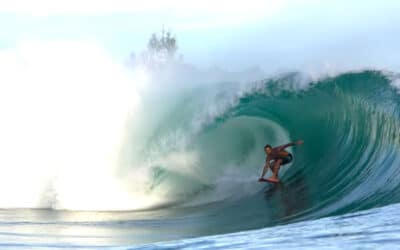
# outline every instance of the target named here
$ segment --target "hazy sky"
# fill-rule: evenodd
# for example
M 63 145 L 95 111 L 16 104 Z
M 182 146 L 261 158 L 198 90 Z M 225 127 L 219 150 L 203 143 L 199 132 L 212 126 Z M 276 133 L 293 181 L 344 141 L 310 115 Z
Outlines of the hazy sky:
M 15 0 L 8 3 L 0 2 L 0 28 L 2 32 L 0 39 L 0 49 L 16 48 L 19 44 L 34 41 L 88 41 L 96 43 L 120 61 L 124 61 L 133 50 L 136 54 L 144 49 L 151 33 L 159 31 L 163 25 L 177 35 L 179 52 L 183 54 L 186 61 L 202 67 L 218 65 L 228 69 L 241 69 L 253 66 L 259 66 L 266 70 L 331 67 L 380 67 L 394 69 L 399 68 L 400 42 L 400 2 L 395 0 L 381 1 L 363 0 L 347 1 L 343 0 L 329 1 L 305 0 L 235 1 L 198 1 L 194 4 L 190 1 L 134 1 L 122 0 L 104 1 L 84 0 L 54 1 L 45 0 L 29 1 Z

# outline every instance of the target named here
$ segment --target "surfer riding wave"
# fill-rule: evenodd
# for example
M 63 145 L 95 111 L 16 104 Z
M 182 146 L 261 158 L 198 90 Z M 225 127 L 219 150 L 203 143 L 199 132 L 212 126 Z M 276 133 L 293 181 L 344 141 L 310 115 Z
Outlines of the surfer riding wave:
M 292 154 L 286 151 L 285 148 L 292 146 L 304 144 L 302 140 L 298 140 L 300 141 L 292 142 L 287 144 L 272 148 L 272 146 L 268 144 L 264 146 L 264 150 L 267 155 L 266 162 L 261 176 L 258 181 L 280 182 L 279 181 L 279 179 L 278 174 L 281 166 L 290 163 L 293 159 L 293 158 Z M 269 168 L 273 173 L 273 174 L 270 178 L 266 179 L 263 178 L 268 171 Z M 271 161 L 273 161 L 272 165 Z

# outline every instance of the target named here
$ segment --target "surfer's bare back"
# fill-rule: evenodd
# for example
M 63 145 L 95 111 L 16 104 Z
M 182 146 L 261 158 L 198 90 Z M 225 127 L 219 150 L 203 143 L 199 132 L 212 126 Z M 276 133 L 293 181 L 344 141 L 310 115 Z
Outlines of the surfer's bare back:
M 293 158 L 292 154 L 286 151 L 285 148 L 292 146 L 304 144 L 302 140 L 297 140 L 299 141 L 289 143 L 287 144 L 272 148 L 272 146 L 268 144 L 264 146 L 264 150 L 267 155 L 266 162 L 261 176 L 259 180 L 260 181 L 262 181 L 279 182 L 279 178 L 278 175 L 280 168 L 280 166 L 290 163 L 293 159 Z M 273 174 L 270 178 L 266 179 L 264 179 L 265 174 L 267 173 L 269 168 L 270 168 L 273 173 Z M 271 161 L 273 161 L 272 165 Z

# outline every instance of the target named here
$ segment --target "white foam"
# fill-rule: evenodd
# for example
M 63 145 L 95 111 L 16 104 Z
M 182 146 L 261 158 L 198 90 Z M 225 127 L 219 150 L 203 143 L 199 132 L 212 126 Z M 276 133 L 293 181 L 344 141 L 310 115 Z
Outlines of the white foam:
M 396 77 L 398 78 L 393 78 L 391 81 L 391 85 L 395 88 L 396 88 L 398 93 L 400 94 L 400 77 Z
M 65 209 L 125 209 L 140 208 L 152 203 L 151 198 L 145 196 L 143 192 L 129 193 L 116 176 L 119 165 L 119 155 L 126 136 L 127 122 L 135 119 L 135 110 L 140 109 L 141 99 L 136 89 L 138 82 L 132 81 L 131 76 L 122 65 L 114 62 L 100 46 L 91 42 L 59 41 L 25 41 L 16 48 L 0 51 L 0 67 L 2 71 L 0 78 L 0 155 L 0 207 L 37 207 L 48 206 Z M 146 173 L 140 173 L 139 179 L 146 180 Z

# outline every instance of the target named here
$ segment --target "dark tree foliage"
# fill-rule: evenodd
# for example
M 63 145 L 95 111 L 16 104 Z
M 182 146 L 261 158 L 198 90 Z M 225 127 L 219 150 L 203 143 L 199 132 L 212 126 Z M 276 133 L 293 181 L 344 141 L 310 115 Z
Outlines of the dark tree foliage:
M 165 53 L 168 57 L 170 60 L 174 57 L 178 47 L 177 48 L 177 43 L 176 38 L 170 33 L 172 32 L 165 32 L 163 28 L 161 35 L 162 36 L 158 36 L 154 32 L 151 36 L 150 40 L 148 42 L 148 48 L 149 52 L 156 55 Z

